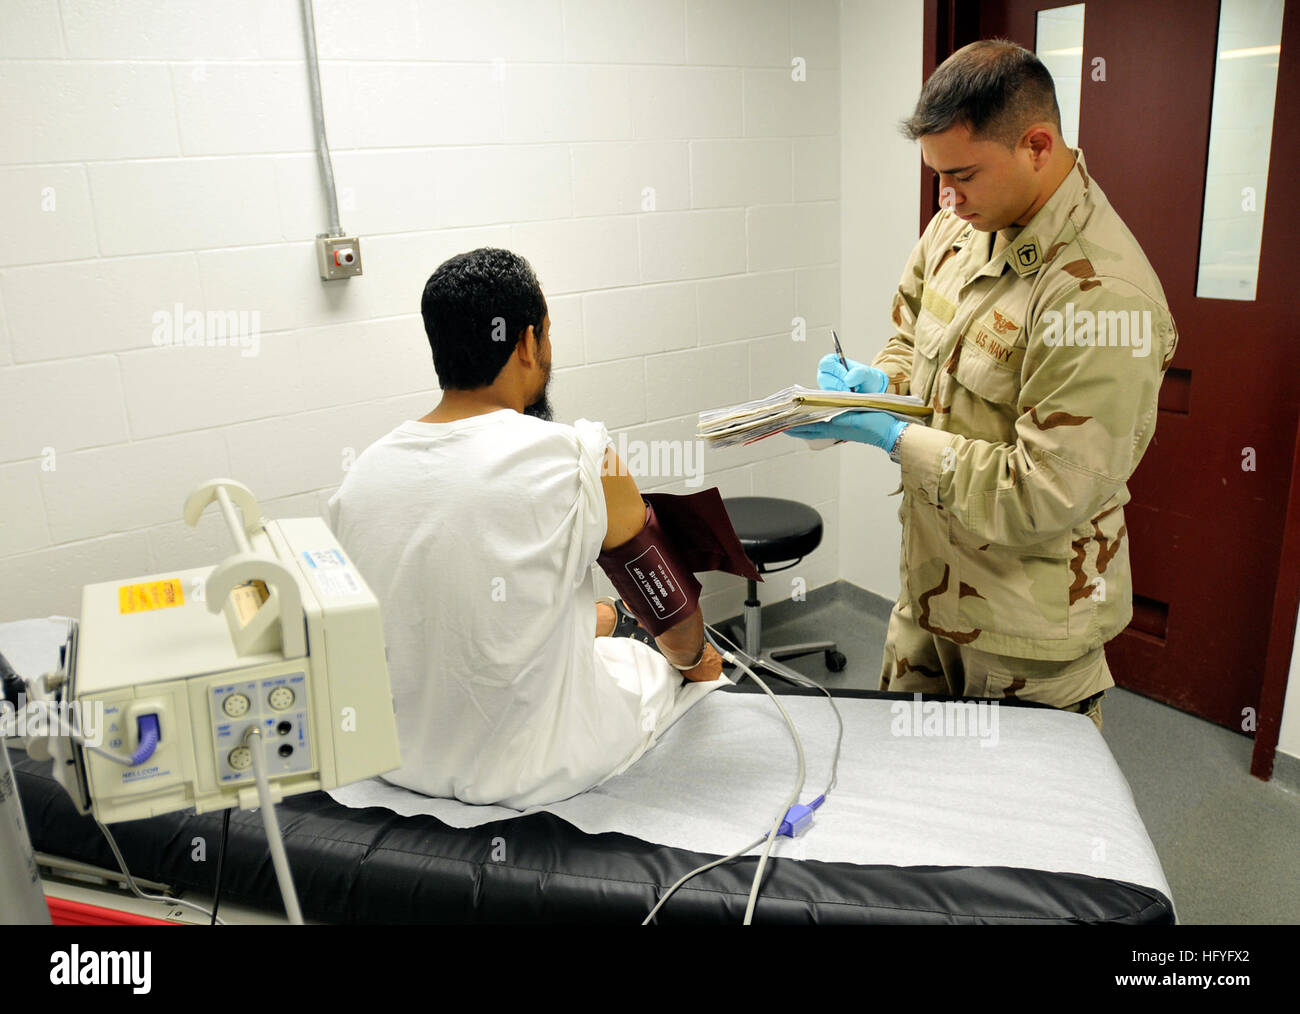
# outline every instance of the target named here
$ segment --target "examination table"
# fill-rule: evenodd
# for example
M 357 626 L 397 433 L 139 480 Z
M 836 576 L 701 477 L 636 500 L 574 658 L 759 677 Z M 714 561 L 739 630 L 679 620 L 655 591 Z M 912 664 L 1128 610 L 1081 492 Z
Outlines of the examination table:
M 956 709 L 950 699 L 835 690 L 845 729 L 835 785 L 803 835 L 775 843 L 754 916 L 755 923 L 1086 923 L 1169 924 L 1177 921 L 1171 893 L 1126 781 L 1094 723 L 1085 717 L 1025 702 L 975 703 L 952 728 L 929 725 L 928 713 Z M 287 797 L 276 808 L 304 918 L 332 923 L 640 923 L 667 887 L 682 875 L 765 834 L 795 783 L 795 753 L 789 731 L 772 702 L 750 681 L 710 692 L 682 715 L 634 765 L 586 793 L 526 813 L 426 797 L 376 779 Z M 223 816 L 219 813 L 172 812 L 111 825 L 130 872 L 204 906 L 211 902 Z M 116 872 L 114 856 L 92 818 L 79 814 L 44 762 L 9 750 L 33 848 L 42 853 Z M 222 880 L 222 902 L 284 913 L 259 813 L 233 810 Z M 741 923 L 757 861 L 757 851 L 699 875 L 678 890 L 656 916 L 659 923 Z M 799 801 L 809 803 L 830 784 L 838 723 L 824 694 L 771 681 L 803 741 L 808 775 Z M 55 667 L 65 626 L 53 619 L 0 624 L 0 652 L 28 679 Z
M 846 728 L 837 785 L 800 840 L 782 839 L 764 878 L 755 923 L 1169 924 L 1176 921 L 1170 891 L 1122 775 L 1089 719 L 1020 702 L 999 705 L 998 744 L 985 749 L 972 737 L 917 735 L 922 726 L 897 714 L 897 696 L 870 691 L 838 691 Z M 290 864 L 306 919 L 339 923 L 640 923 L 667 885 L 685 873 L 760 836 L 793 786 L 795 750 L 770 700 L 743 687 L 708 694 L 624 775 L 542 812 L 477 822 L 497 810 L 444 801 L 446 821 L 424 812 L 408 816 L 380 806 L 344 806 L 323 791 L 291 796 L 277 806 Z M 175 813 L 113 825 L 132 875 L 161 883 L 200 905 L 211 900 L 222 814 Z M 111 851 L 91 819 L 78 815 L 44 762 L 10 751 L 34 850 L 116 870 Z M 666 923 L 741 923 L 758 850 L 698 876 L 677 892 L 656 917 Z M 248 906 L 283 911 L 259 816 L 233 811 L 221 898 Z M 824 695 L 795 689 L 780 695 L 802 733 L 808 758 L 805 803 L 825 789 L 837 725 Z M 414 795 L 376 780 L 334 792 L 355 802 L 392 796 L 395 809 L 422 807 Z M 622 821 L 644 834 L 708 844 L 706 849 L 674 847 L 598 827 Z M 197 838 L 206 842 L 206 862 L 192 859 Z M 825 861 L 825 855 L 852 855 L 856 861 Z M 740 766 L 718 759 L 748 754 Z

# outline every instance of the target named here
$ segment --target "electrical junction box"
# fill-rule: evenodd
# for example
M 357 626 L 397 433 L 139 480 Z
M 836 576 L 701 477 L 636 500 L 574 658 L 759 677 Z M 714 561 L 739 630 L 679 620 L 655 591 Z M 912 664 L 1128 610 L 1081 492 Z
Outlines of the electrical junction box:
M 362 275 L 361 255 L 358 237 L 334 236 L 323 234 L 316 237 L 316 250 L 320 277 L 326 281 Z

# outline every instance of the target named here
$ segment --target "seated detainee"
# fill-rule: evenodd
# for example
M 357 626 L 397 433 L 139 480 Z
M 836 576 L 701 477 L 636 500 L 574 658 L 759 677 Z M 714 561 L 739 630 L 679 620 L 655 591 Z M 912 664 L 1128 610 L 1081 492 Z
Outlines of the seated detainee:
M 438 267 L 425 286 L 421 309 L 442 394 L 438 407 L 417 421 L 406 421 L 360 454 L 329 504 L 333 530 L 380 604 L 403 764 L 385 779 L 423 794 L 520 808 L 560 800 L 590 788 L 633 764 L 681 712 L 726 681 L 718 654 L 704 642 L 699 608 L 656 639 L 661 654 L 639 640 L 611 636 L 617 617 L 609 605 L 595 603 L 592 567 L 598 555 L 635 537 L 646 520 L 639 489 L 618 460 L 604 425 L 581 419 L 573 426 L 553 422 L 547 396 L 551 359 L 550 322 L 543 293 L 527 261 L 506 250 L 484 248 L 451 258 Z

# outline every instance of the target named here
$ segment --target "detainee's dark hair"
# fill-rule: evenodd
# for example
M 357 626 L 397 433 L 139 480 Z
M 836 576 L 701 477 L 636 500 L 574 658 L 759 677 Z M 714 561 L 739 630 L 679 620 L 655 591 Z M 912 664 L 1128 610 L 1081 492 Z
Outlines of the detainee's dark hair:
M 1013 41 L 1002 39 L 976 41 L 956 51 L 938 67 L 924 85 L 912 116 L 900 123 L 900 130 L 910 140 L 942 132 L 959 123 L 968 126 L 974 139 L 999 142 L 1012 151 L 1030 123 L 1047 121 L 1061 134 L 1060 116 L 1052 76 L 1036 55 Z
M 492 384 L 510 358 L 528 325 L 532 325 L 540 344 L 547 307 L 539 282 L 526 259 L 506 249 L 484 247 L 453 256 L 438 266 L 423 288 L 421 312 L 441 389 L 476 389 Z

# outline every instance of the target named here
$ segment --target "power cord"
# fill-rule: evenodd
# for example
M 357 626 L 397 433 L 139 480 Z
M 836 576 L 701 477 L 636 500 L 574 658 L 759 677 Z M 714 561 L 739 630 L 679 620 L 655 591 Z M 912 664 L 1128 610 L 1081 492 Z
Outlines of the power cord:
M 828 795 L 837 783 L 837 768 L 841 751 L 844 728 L 843 718 L 834 698 L 825 687 L 792 671 L 773 673 L 779 678 L 796 685 L 817 690 L 826 696 L 837 718 L 838 728 L 836 746 L 833 757 L 831 779 L 822 796 Z M 727 643 L 731 648 L 733 654 L 748 659 L 751 664 L 762 666 L 761 662 L 740 649 L 732 640 L 712 625 L 706 624 L 706 631 Z M 723 649 L 710 637 L 716 650 L 722 653 Z
M 793 838 L 811 822 L 812 812 L 820 806 L 836 784 L 838 763 L 843 739 L 843 719 L 831 694 L 813 681 L 778 672 L 778 677 L 799 685 L 816 688 L 825 693 L 835 712 L 839 726 L 830 781 L 822 795 L 805 807 L 796 802 L 803 788 L 806 771 L 803 747 L 796 728 L 778 699 L 743 659 L 758 665 L 758 661 L 737 647 L 732 641 L 711 625 L 705 624 L 706 636 L 724 660 L 741 668 L 774 702 L 786 723 L 795 745 L 799 767 L 796 788 L 767 834 L 737 851 L 690 871 L 669 887 L 647 916 L 642 925 L 650 924 L 659 910 L 677 890 L 689 880 L 708 870 L 737 858 L 766 842 L 752 882 L 743 925 L 751 925 L 763 872 L 777 837 L 783 835 Z M 719 644 L 715 638 L 720 638 L 730 646 L 731 651 Z
M 642 925 L 648 925 L 659 910 L 679 887 L 696 875 L 746 853 L 766 840 L 766 844 L 760 858 L 751 887 L 743 924 L 750 925 L 763 872 L 783 819 L 797 801 L 805 780 L 805 759 L 801 741 L 795 728 L 784 708 L 766 685 L 746 664 L 725 651 L 723 657 L 741 667 L 772 699 L 787 724 L 796 748 L 798 763 L 797 784 L 776 818 L 768 834 L 729 856 L 713 861 L 686 874 L 669 888 L 643 921 Z
M 288 919 L 293 925 L 303 925 L 303 919 L 289 868 L 282 837 L 271 796 L 269 783 L 262 754 L 260 728 L 255 724 L 250 725 L 244 736 L 245 746 L 253 736 L 258 739 L 258 743 L 250 747 L 259 801 L 259 807 L 267 837 L 274 867 Z
M 149 894 L 141 890 L 130 873 L 120 850 L 112 834 L 106 825 L 97 818 L 93 818 L 106 838 L 129 888 L 135 896 L 143 900 L 169 905 L 179 905 L 193 910 L 205 916 L 210 916 L 216 925 L 225 925 L 224 921 L 218 918 L 216 914 L 198 905 L 181 899 Z
M 228 841 L 231 810 L 228 808 L 222 811 L 222 829 L 218 853 L 214 892 L 214 898 L 212 908 L 212 924 L 216 925 L 217 913 L 220 901 L 223 879 L 224 855 Z

